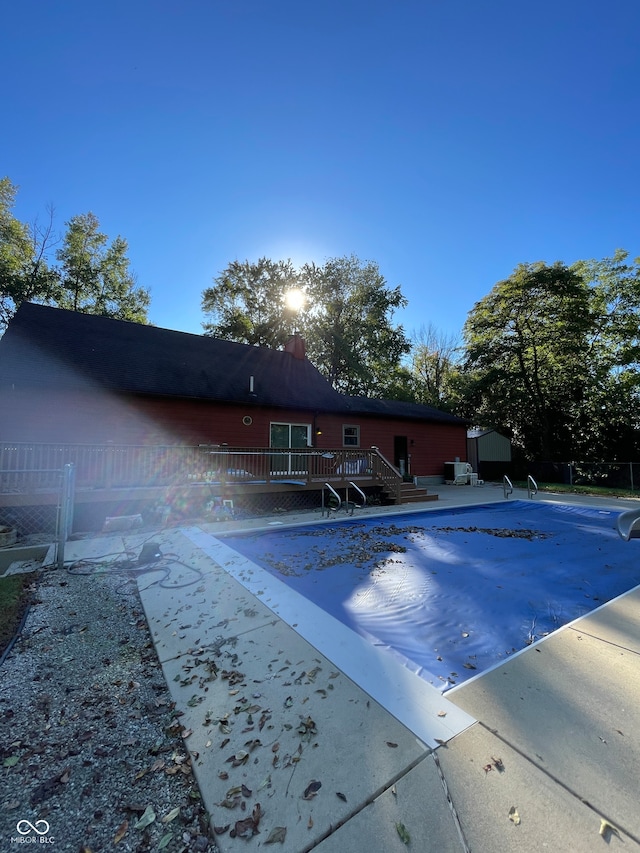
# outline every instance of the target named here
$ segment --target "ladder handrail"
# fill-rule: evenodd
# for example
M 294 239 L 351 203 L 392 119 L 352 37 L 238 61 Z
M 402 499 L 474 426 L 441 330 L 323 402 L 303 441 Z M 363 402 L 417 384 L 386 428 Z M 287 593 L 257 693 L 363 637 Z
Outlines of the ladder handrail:
M 503 486 L 505 500 L 513 491 L 513 486 L 508 476 L 505 474 L 503 477 Z
M 339 495 L 336 490 L 332 487 L 330 483 L 325 482 L 323 486 L 322 493 L 322 516 L 324 516 L 325 507 L 324 498 L 324 489 L 325 487 L 334 495 L 338 502 L 338 504 L 334 511 L 338 509 L 342 506 L 342 501 Z M 327 518 L 331 511 L 331 507 L 327 506 Z
M 527 482 L 528 498 L 530 499 L 538 493 L 538 486 L 533 476 L 529 474 L 527 478 Z
M 351 481 L 350 480 L 348 485 L 352 487 L 359 493 L 362 498 L 363 505 L 365 505 L 367 501 L 367 499 L 366 494 L 358 487 L 356 483 L 355 483 Z M 348 492 L 347 494 L 347 502 L 348 500 Z

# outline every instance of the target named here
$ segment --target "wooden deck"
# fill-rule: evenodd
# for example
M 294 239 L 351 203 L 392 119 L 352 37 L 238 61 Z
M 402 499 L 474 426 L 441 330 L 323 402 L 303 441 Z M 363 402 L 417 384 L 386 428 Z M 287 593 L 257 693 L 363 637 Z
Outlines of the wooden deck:
M 404 481 L 400 473 L 377 449 L 259 448 L 235 448 L 224 446 L 139 446 L 36 444 L 0 442 L 0 507 L 56 504 L 59 494 L 60 471 L 67 464 L 75 466 L 75 503 L 152 502 L 171 506 L 177 501 L 218 501 L 259 494 L 334 491 L 339 493 L 376 492 L 385 503 L 402 503 L 418 500 L 438 499 Z

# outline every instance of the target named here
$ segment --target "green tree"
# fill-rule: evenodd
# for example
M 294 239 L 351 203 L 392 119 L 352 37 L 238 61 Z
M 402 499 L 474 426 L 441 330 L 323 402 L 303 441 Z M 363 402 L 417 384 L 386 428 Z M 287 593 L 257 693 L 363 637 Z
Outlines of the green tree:
M 395 310 L 406 306 L 407 302 L 399 287 L 390 288 L 374 262 L 362 262 L 354 256 L 328 259 L 322 266 L 307 263 L 302 270 L 302 282 L 309 303 L 304 328 L 310 358 L 338 391 L 351 395 L 413 399 L 411 372 L 402 365 L 402 359 L 410 350 L 410 343 L 402 327 L 393 324 L 392 319 Z
M 550 265 L 536 263 L 518 266 L 510 278 L 498 283 L 486 297 L 476 304 L 468 316 L 463 333 L 465 342 L 464 387 L 465 407 L 461 413 L 477 422 L 495 427 L 507 433 L 528 458 L 565 460 L 573 456 L 578 423 L 584 410 L 585 393 L 590 381 L 588 359 L 593 321 L 589 288 L 579 274 L 560 263 Z
M 442 333 L 431 323 L 422 327 L 412 336 L 411 368 L 416 388 L 416 400 L 442 410 L 451 411 L 455 404 L 455 385 L 459 372 L 459 364 L 460 343 L 457 336 Z
M 50 302 L 57 295 L 58 276 L 48 263 L 47 254 L 54 243 L 53 228 L 53 209 L 48 210 L 48 220 L 43 227 L 36 220 L 31 226 L 21 222 L 12 214 L 18 189 L 6 176 L 0 180 L 0 331 L 5 327 L 22 301 L 27 300 L 43 302 Z
M 68 223 L 61 247 L 56 254 L 59 264 L 60 290 L 57 300 L 58 306 L 85 313 L 98 314 L 117 319 L 146 323 L 150 298 L 149 291 L 139 286 L 130 270 L 127 254 L 128 246 L 126 240 L 119 236 L 109 243 L 107 235 L 100 232 L 98 219 L 92 212 L 72 217 Z
M 233 261 L 214 280 L 214 285 L 202 292 L 202 310 L 211 318 L 202 324 L 205 334 L 228 340 L 261 346 L 280 347 L 287 341 L 297 321 L 295 310 L 287 304 L 287 294 L 299 286 L 299 276 L 290 261 L 272 261 L 262 257 L 256 263 Z
M 272 261 L 262 257 L 257 263 L 233 261 L 214 281 L 214 285 L 202 293 L 202 309 L 210 318 L 202 324 L 206 334 L 254 345 L 281 347 L 295 329 L 304 336 L 310 359 L 339 391 L 354 395 L 392 396 L 401 399 L 413 399 L 411 372 L 400 363 L 411 346 L 402 328 L 391 323 L 393 311 L 407 304 L 398 287 L 388 288 L 375 263 L 363 263 L 353 256 L 328 260 L 321 266 L 309 263 L 297 271 L 290 261 Z M 303 295 L 302 305 L 293 307 L 287 299 L 292 291 Z
M 637 374 L 640 357 L 640 257 L 629 263 L 628 252 L 619 248 L 610 259 L 578 261 L 572 268 L 590 286 L 593 316 L 593 327 L 591 339 L 592 350 L 596 352 L 599 368 L 603 371 L 631 369 Z
M 576 458 L 597 458 L 603 460 L 634 458 L 640 448 L 638 413 L 640 398 L 640 258 L 630 263 L 626 250 L 618 249 L 610 259 L 578 261 L 572 269 L 580 275 L 589 287 L 593 322 L 589 340 L 588 363 L 590 379 L 579 429 Z

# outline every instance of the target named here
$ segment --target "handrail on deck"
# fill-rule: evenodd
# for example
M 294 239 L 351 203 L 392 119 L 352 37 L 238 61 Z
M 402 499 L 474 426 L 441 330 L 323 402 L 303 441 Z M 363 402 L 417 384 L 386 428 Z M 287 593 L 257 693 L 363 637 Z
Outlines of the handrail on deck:
M 376 448 L 318 448 L 233 447 L 226 445 L 143 445 L 47 443 L 0 441 L 0 494 L 29 491 L 31 474 L 37 470 L 61 470 L 65 464 L 74 463 L 77 490 L 87 491 L 141 488 L 169 489 L 200 485 L 214 488 L 287 487 L 322 488 L 323 483 L 332 482 L 343 488 L 349 483 L 359 482 L 358 493 L 367 486 L 381 486 L 394 503 L 399 503 L 402 475 Z
M 538 486 L 535 480 L 532 475 L 528 475 L 527 479 L 527 483 L 528 497 L 530 499 L 538 493 Z
M 513 486 L 508 476 L 505 474 L 503 477 L 503 484 L 504 496 L 506 500 L 509 495 L 513 493 Z

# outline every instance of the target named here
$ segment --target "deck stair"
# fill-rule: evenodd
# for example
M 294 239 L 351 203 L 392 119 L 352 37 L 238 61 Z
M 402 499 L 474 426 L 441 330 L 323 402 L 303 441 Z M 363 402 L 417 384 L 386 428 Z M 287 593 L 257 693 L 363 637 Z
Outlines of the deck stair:
M 412 482 L 402 482 L 400 485 L 399 500 L 387 490 L 383 488 L 383 492 L 389 501 L 398 504 L 404 504 L 438 500 L 438 494 L 429 494 L 426 489 L 418 487 Z

